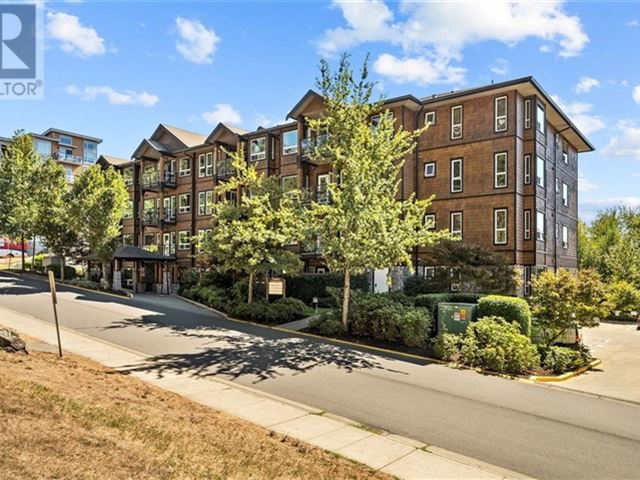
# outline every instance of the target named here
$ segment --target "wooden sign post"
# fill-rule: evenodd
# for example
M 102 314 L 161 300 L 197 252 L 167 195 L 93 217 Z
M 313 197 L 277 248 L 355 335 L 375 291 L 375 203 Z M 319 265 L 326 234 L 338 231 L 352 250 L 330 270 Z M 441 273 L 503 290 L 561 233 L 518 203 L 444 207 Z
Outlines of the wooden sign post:
M 52 303 L 53 307 L 56 330 L 58 346 L 59 357 L 62 358 L 62 354 L 61 343 L 57 310 L 57 296 L 56 292 L 54 272 L 51 270 L 49 270 L 49 279 L 50 289 L 52 297 Z

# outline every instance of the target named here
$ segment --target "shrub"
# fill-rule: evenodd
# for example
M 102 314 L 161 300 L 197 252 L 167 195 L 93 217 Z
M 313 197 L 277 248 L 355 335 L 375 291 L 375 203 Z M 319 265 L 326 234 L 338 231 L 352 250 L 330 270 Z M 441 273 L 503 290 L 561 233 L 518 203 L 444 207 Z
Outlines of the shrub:
M 64 266 L 64 276 L 65 280 L 70 280 L 76 278 L 76 268 L 69 266 Z M 60 278 L 60 265 L 51 265 L 46 268 L 46 271 L 53 271 L 56 278 Z
M 470 366 L 484 368 L 501 373 L 505 372 L 517 374 L 526 372 L 539 365 L 540 359 L 536 348 L 528 337 L 519 333 L 518 327 L 499 317 L 484 317 L 477 322 L 470 324 L 461 343 L 460 356 L 463 363 Z
M 520 328 L 521 334 L 531 337 L 531 312 L 528 303 L 521 298 L 495 295 L 489 295 L 478 300 L 478 318 L 493 316 L 501 317 L 511 322 L 517 322 Z
M 434 351 L 437 357 L 443 360 L 448 361 L 452 360 L 459 352 L 459 345 L 462 337 L 459 335 L 449 333 L 445 331 L 439 333 L 434 340 L 433 345 Z
M 233 283 L 231 275 L 213 270 L 204 273 L 200 282 L 201 285 L 206 286 L 211 286 L 221 288 L 229 288 L 233 286 Z
M 640 310 L 640 291 L 632 284 L 626 281 L 616 281 L 609 285 L 607 289 L 607 296 L 613 311 L 618 310 L 625 313 L 628 313 L 635 310 Z
M 68 282 L 70 285 L 74 285 L 76 286 L 93 290 L 101 290 L 101 287 L 99 283 L 88 280 L 82 279 L 72 279 Z
M 195 300 L 214 309 L 225 311 L 227 310 L 227 302 L 228 304 L 227 292 L 223 289 L 207 286 L 200 287 L 196 287 L 195 296 Z
M 336 318 L 334 312 L 326 312 L 313 319 L 309 323 L 309 328 L 321 335 L 330 337 L 337 336 L 341 336 L 346 334 L 346 329 L 340 320 Z
M 229 304 L 228 314 L 235 318 L 257 322 L 264 321 L 265 315 L 265 302 L 255 302 L 251 304 L 244 302 L 237 303 Z
M 399 303 L 405 306 L 415 306 L 415 299 L 407 295 L 401 291 L 392 291 L 388 292 L 379 294 L 386 297 L 392 301 Z
M 264 318 L 266 322 L 279 324 L 286 323 L 299 319 L 304 318 L 306 307 L 302 301 L 294 298 L 281 298 L 272 303 L 269 303 L 266 307 Z
M 241 302 L 246 302 L 248 298 L 248 277 L 244 277 L 236 282 L 230 289 L 232 296 L 236 301 Z M 264 299 L 266 294 L 265 285 L 263 281 L 258 281 L 254 279 L 253 286 L 253 296 L 254 300 Z
M 431 294 L 448 291 L 449 287 L 448 282 L 441 281 L 438 274 L 433 278 L 426 278 L 416 275 L 412 276 L 407 278 L 404 282 L 403 290 L 406 295 L 413 297 L 424 294 Z
M 560 374 L 586 365 L 591 359 L 588 348 L 583 346 L 575 348 L 556 346 L 552 346 L 548 348 L 541 348 L 541 364 L 545 369 L 550 370 L 557 374 Z
M 343 282 L 343 275 L 331 273 L 325 274 L 316 274 L 304 273 L 293 277 L 286 277 L 286 291 L 287 297 L 293 297 L 301 300 L 308 305 L 312 304 L 313 297 L 326 298 L 331 296 L 326 287 L 333 287 L 342 288 Z M 365 274 L 351 275 L 351 290 L 370 291 L 369 277 Z

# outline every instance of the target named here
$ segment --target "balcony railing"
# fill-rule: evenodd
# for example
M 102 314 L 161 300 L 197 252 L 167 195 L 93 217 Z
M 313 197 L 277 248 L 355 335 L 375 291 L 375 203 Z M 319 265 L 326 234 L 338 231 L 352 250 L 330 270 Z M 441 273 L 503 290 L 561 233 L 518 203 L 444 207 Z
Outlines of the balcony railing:
M 326 204 L 330 203 L 331 197 L 327 186 L 321 186 L 314 190 L 310 189 L 302 189 L 302 202 L 305 204 L 309 204 L 313 202 L 317 203 Z
M 154 208 L 155 209 L 150 209 L 143 211 L 142 216 L 142 220 L 143 226 L 158 226 L 159 220 L 158 210 Z
M 217 161 L 216 168 L 216 178 L 227 178 L 236 175 L 236 170 L 233 166 L 231 157 L 226 159 L 222 159 Z
M 327 142 L 329 138 L 329 133 L 325 133 L 312 137 L 306 138 L 301 140 L 301 154 L 299 158 L 309 163 L 316 164 L 323 164 L 328 163 L 330 159 L 324 156 L 320 159 L 316 158 L 312 158 L 312 154 L 318 149 L 321 149 Z
M 75 164 L 80 165 L 84 162 L 81 156 L 68 155 L 63 152 L 58 152 L 55 156 L 56 160 L 61 161 L 59 162 L 71 163 Z
M 164 186 L 170 188 L 175 188 L 176 184 L 176 173 L 172 171 L 165 171 L 164 174 Z

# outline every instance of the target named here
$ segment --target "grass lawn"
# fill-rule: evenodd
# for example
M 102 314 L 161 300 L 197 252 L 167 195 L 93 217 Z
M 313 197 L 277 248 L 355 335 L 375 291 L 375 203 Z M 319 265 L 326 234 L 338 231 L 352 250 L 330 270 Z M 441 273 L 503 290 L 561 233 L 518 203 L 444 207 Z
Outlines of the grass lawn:
M 59 479 L 89 478 L 102 479 L 222 479 L 267 478 L 292 479 L 391 478 L 353 462 L 213 410 L 106 368 L 81 357 L 69 355 L 60 360 L 53 353 L 33 352 L 28 356 L 0 352 L 0 477 L 20 479 L 54 478 Z

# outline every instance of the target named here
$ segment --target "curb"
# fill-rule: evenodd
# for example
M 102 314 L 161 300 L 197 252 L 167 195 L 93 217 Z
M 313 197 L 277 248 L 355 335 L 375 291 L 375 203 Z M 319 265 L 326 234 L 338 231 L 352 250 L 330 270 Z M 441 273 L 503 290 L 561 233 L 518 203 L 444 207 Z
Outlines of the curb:
M 94 290 L 62 282 L 56 279 L 56 286 L 61 285 L 68 288 L 75 289 L 92 293 L 110 296 L 115 298 L 124 299 L 132 299 L 133 295 L 127 292 L 125 292 L 121 295 L 116 294 L 99 290 Z M 47 283 L 47 279 L 43 278 L 36 274 L 22 273 L 15 272 L 9 271 L 3 271 L 4 273 L 8 273 L 12 275 L 19 277 L 25 277 L 30 279 Z
M 529 377 L 529 381 L 540 382 L 560 382 L 579 375 L 585 372 L 602 363 L 601 359 L 595 359 L 588 364 L 575 370 L 568 372 L 558 376 L 538 376 L 534 375 Z

